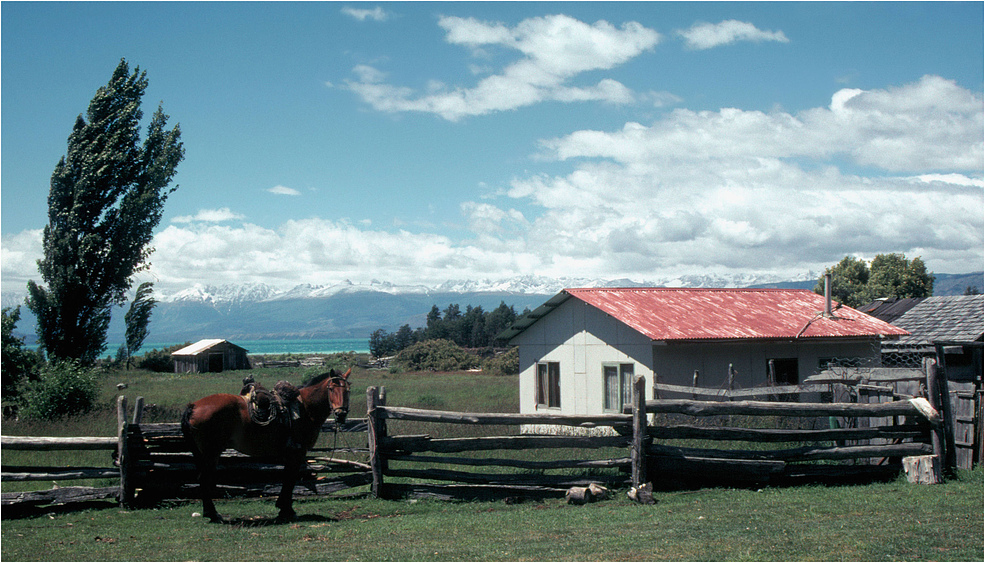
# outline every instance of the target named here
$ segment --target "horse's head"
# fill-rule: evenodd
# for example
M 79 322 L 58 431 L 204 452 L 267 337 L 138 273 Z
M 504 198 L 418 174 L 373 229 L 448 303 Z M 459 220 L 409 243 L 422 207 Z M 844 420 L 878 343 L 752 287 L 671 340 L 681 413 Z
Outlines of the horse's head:
M 332 409 L 332 413 L 337 424 L 340 425 L 345 422 L 349 408 L 349 401 L 351 384 L 348 379 L 351 373 L 351 368 L 340 376 L 334 376 L 329 378 L 329 399 Z
M 337 424 L 343 424 L 348 414 L 349 402 L 350 384 L 348 379 L 351 373 L 351 368 L 342 375 L 337 375 L 334 369 L 318 376 L 301 388 L 301 399 L 310 417 L 319 425 L 330 416 L 333 416 Z

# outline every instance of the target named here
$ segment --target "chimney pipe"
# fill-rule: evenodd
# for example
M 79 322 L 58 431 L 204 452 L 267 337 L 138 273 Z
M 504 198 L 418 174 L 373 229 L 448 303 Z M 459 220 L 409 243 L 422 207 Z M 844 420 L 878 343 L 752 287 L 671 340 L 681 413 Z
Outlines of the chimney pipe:
M 831 273 L 825 273 L 824 276 L 825 283 L 824 287 L 825 305 L 823 315 L 830 318 L 832 315 L 832 307 L 831 284 Z

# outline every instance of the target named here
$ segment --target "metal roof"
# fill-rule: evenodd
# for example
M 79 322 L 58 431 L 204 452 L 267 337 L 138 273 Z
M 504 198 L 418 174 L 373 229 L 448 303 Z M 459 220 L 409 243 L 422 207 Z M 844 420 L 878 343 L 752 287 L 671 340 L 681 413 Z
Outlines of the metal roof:
M 942 341 L 968 342 L 982 340 L 985 333 L 985 295 L 973 295 L 971 296 L 948 296 L 928 297 L 907 311 L 895 321 L 894 325 L 906 330 L 911 334 L 898 340 L 900 345 L 925 344 Z
M 858 310 L 884 321 L 892 324 L 904 314 L 925 299 L 923 298 L 880 298 L 865 306 L 861 306 Z
M 204 339 L 197 342 L 172 353 L 172 356 L 179 355 L 195 355 L 215 346 L 222 343 L 226 343 L 233 347 L 242 349 L 242 348 L 223 339 Z
M 578 288 L 564 290 L 531 313 L 519 319 L 501 337 L 514 338 L 568 299 L 575 298 L 604 312 L 654 341 L 694 341 L 820 338 L 897 337 L 907 335 L 906 331 L 848 307 L 837 307 L 830 318 L 823 316 L 825 302 L 824 297 L 806 289 L 702 289 L 677 288 Z

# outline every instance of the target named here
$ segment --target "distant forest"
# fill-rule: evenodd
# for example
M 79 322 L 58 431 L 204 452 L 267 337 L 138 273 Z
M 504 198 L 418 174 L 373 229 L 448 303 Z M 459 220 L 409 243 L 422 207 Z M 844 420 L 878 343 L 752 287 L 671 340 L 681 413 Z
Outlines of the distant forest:
M 528 308 L 518 315 L 513 307 L 502 302 L 497 308 L 489 312 L 485 312 L 482 307 L 468 305 L 463 314 L 458 304 L 450 304 L 443 312 L 434 304 L 428 314 L 426 327 L 411 328 L 408 324 L 403 325 L 394 334 L 381 328 L 371 334 L 369 343 L 370 353 L 376 357 L 391 356 L 416 343 L 428 340 L 444 339 L 466 348 L 480 348 L 506 344 L 497 340 L 497 336 L 511 325 L 518 316 L 528 313 Z

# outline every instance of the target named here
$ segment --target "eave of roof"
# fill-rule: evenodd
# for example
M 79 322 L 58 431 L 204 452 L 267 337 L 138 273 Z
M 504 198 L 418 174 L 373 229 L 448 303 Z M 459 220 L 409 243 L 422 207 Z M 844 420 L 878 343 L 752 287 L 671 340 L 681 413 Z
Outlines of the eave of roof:
M 838 307 L 831 317 L 824 316 L 824 297 L 807 290 L 775 289 L 693 289 L 671 288 L 577 288 L 564 290 L 534 311 L 518 320 L 502 337 L 514 338 L 569 298 L 576 298 L 608 314 L 654 341 L 667 342 L 800 339 L 805 338 L 823 339 L 894 338 L 908 334 L 906 331 L 847 307 Z
M 229 346 L 247 351 L 244 349 L 223 339 L 204 339 L 176 351 L 171 354 L 173 356 L 182 356 L 195 355 L 222 343 L 227 343 Z

